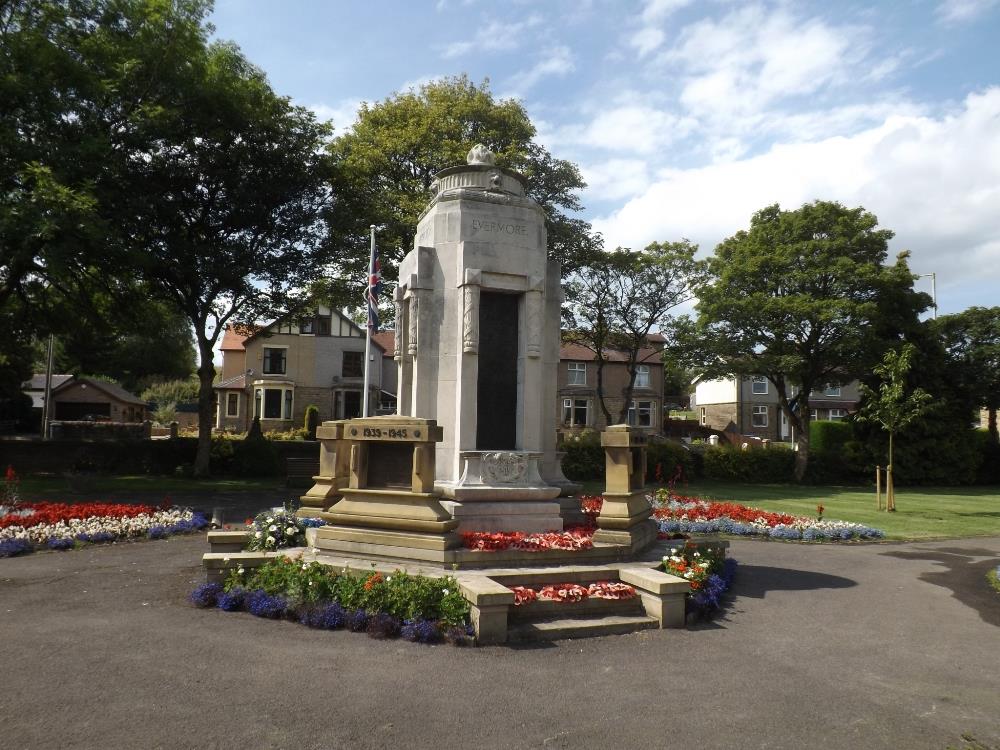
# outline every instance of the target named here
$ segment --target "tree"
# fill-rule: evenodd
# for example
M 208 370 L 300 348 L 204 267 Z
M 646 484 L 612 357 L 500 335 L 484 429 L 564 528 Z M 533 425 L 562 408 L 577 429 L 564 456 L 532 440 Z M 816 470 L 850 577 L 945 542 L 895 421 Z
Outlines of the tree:
M 877 391 L 862 383 L 860 387 L 863 405 L 856 417 L 858 421 L 875 423 L 888 433 L 888 462 L 886 470 L 886 511 L 895 512 L 893 469 L 895 436 L 925 410 L 931 395 L 919 387 L 907 391 L 907 377 L 916 348 L 911 344 L 906 344 L 899 350 L 887 351 L 880 363 L 872 369 L 881 381 Z
M 987 308 L 972 307 L 960 313 L 941 317 L 935 323 L 935 327 L 949 356 L 951 374 L 964 382 L 980 407 L 987 409 L 990 441 L 995 447 L 1000 441 L 997 425 L 997 411 L 1000 406 L 1000 307 Z
M 570 162 L 556 158 L 533 140 L 536 132 L 522 105 L 514 100 L 495 100 L 487 80 L 478 86 L 463 76 L 430 82 L 416 90 L 396 94 L 376 104 L 363 104 L 351 129 L 334 140 L 330 149 L 335 163 L 334 198 L 330 212 L 330 255 L 337 277 L 329 284 L 342 305 L 356 305 L 360 295 L 355 285 L 367 275 L 369 225 L 376 224 L 383 274 L 388 281 L 397 279 L 397 264 L 412 247 L 418 218 L 431 197 L 429 191 L 436 172 L 465 162 L 469 149 L 481 142 L 495 154 L 498 164 L 521 172 L 528 178 L 528 193 L 546 211 L 549 255 L 561 262 L 566 273 L 589 261 L 601 248 L 600 237 L 591 233 L 590 225 L 567 214 L 581 209 L 576 192 L 586 186 L 577 167 Z
M 122 308 L 112 304 L 110 299 L 106 300 L 108 307 L 95 321 L 79 321 L 68 310 L 56 343 L 55 372 L 109 377 L 131 392 L 138 393 L 151 383 L 186 378 L 195 372 L 196 363 L 190 324 L 187 317 L 162 302 L 138 298 L 143 290 L 137 288 L 134 295 Z
M 318 254 L 325 233 L 320 212 L 330 198 L 328 160 L 323 151 L 330 130 L 306 110 L 273 93 L 264 76 L 232 44 L 206 42 L 210 30 L 204 21 L 209 5 L 203 2 L 164 3 L 149 0 L 126 5 L 114 24 L 101 25 L 93 33 L 103 43 L 132 50 L 128 73 L 105 103 L 101 113 L 113 134 L 114 160 L 97 187 L 100 204 L 121 221 L 120 239 L 126 268 L 133 269 L 155 296 L 183 313 L 193 329 L 199 357 L 199 442 L 194 469 L 196 476 L 208 473 L 214 377 L 213 348 L 227 323 L 272 317 L 288 304 L 289 297 L 321 272 Z
M 698 247 L 684 239 L 679 242 L 652 243 L 638 253 L 619 248 L 578 270 L 566 284 L 568 339 L 594 351 L 597 365 L 597 394 L 600 406 L 608 424 L 613 422 L 603 385 L 605 349 L 624 353 L 629 379 L 622 393 L 622 403 L 617 422 L 626 422 L 639 365 L 650 346 L 650 333 L 668 329 L 671 322 L 670 311 L 693 298 L 695 288 L 703 281 L 705 264 L 693 258 Z
M 750 228 L 722 241 L 709 261 L 710 281 L 698 290 L 698 322 L 689 348 L 699 353 L 692 361 L 709 377 L 764 375 L 774 385 L 781 409 L 794 430 L 797 447 L 794 476 L 801 481 L 808 465 L 809 447 L 810 393 L 821 386 L 846 384 L 868 371 L 897 337 L 902 324 L 930 305 L 930 297 L 912 292 L 914 277 L 907 265 L 907 253 L 900 253 L 894 265 L 885 265 L 891 231 L 877 228 L 877 217 L 860 207 L 849 209 L 836 202 L 816 201 L 793 211 L 782 211 L 776 203 L 754 214 Z

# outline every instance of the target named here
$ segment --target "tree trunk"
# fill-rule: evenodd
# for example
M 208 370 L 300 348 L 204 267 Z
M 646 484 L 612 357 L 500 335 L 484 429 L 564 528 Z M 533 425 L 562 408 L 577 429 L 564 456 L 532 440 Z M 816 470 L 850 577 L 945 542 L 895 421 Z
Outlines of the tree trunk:
M 603 384 L 603 377 L 604 361 L 599 356 L 596 360 L 597 367 L 596 376 L 596 391 L 599 405 L 604 416 L 607 426 L 612 425 L 612 418 L 609 410 L 606 405 L 605 400 Z
M 796 452 L 794 466 L 794 479 L 798 482 L 803 482 L 808 465 L 810 442 L 809 428 L 811 415 L 808 404 L 800 404 L 799 409 L 799 428 L 795 441 L 798 448 Z
M 890 430 L 889 435 L 888 457 L 889 463 L 887 467 L 887 477 L 886 482 L 887 486 L 886 497 L 886 508 L 887 512 L 893 512 L 897 509 L 895 508 L 894 487 L 894 465 L 893 467 L 894 459 L 893 455 L 894 449 L 894 431 Z
M 215 373 L 213 359 L 212 342 L 199 338 L 199 345 L 200 365 L 198 369 L 199 381 L 198 416 L 198 438 L 197 451 L 194 466 L 194 476 L 199 477 L 205 477 L 210 475 L 210 463 L 212 418 L 213 384 Z
M 988 432 L 991 442 L 995 444 L 1000 443 L 1000 435 L 998 435 L 997 415 L 997 411 L 996 407 L 988 407 L 987 411 L 988 417 Z

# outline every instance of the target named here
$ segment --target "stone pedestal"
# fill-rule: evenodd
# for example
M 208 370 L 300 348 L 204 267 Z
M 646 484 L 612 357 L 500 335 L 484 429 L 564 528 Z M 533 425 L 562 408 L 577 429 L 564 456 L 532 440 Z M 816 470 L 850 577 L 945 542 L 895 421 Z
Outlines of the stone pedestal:
M 319 516 L 329 524 L 316 530 L 315 545 L 318 551 L 355 552 L 366 545 L 378 545 L 396 549 L 405 557 L 404 549 L 445 550 L 459 546 L 460 540 L 454 530 L 458 524 L 440 502 L 440 494 L 433 490 L 435 462 L 434 444 L 441 439 L 441 428 L 432 420 L 394 416 L 385 416 L 350 420 L 342 423 L 341 449 L 348 453 L 348 486 L 341 489 L 342 499 Z
M 496 165 L 493 155 L 480 145 L 470 152 L 467 165 L 446 169 L 435 176 L 431 201 L 419 220 L 413 248 L 401 262 L 395 303 L 400 414 L 436 420 L 444 429 L 436 451 L 436 488 L 454 503 L 448 506 L 470 531 L 477 516 L 494 529 L 515 530 L 531 516 L 549 516 L 531 528 L 561 528 L 557 503 L 542 509 L 533 504 L 553 501 L 565 488 L 551 483 L 562 478 L 556 462 L 556 393 L 561 295 L 559 265 L 548 260 L 544 210 L 526 194 L 523 176 Z M 464 509 L 469 503 L 494 502 L 493 508 Z
M 349 485 L 349 460 L 350 452 L 343 439 L 344 421 L 329 421 L 323 423 L 316 431 L 317 438 L 320 442 L 320 464 L 318 476 L 313 477 L 314 484 L 306 494 L 300 497 L 300 508 L 295 514 L 300 517 L 321 517 L 322 512 L 327 510 L 341 499 L 341 490 Z
M 598 529 L 594 537 L 594 543 L 628 544 L 635 550 L 643 548 L 656 539 L 657 527 L 652 518 L 652 508 L 646 496 L 645 486 L 646 464 L 646 436 L 626 425 L 612 425 L 600 435 L 606 458 L 606 489 L 601 512 L 597 519 Z

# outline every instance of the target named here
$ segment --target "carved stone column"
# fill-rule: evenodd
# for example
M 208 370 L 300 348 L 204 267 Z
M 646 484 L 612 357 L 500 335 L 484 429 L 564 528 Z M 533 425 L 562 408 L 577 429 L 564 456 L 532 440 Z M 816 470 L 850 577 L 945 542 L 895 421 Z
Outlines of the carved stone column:
M 417 290 L 411 290 L 409 300 L 408 323 L 407 352 L 410 355 L 416 355 L 418 351 L 418 332 L 419 310 L 419 295 Z
M 393 359 L 397 362 L 401 360 L 405 349 L 406 328 L 407 324 L 406 306 L 403 291 L 398 285 L 394 291 L 395 318 Z
M 479 314 L 481 283 L 481 272 L 477 269 L 466 269 L 465 280 L 463 287 L 463 353 L 478 354 L 479 350 Z
M 529 289 L 525 295 L 526 350 L 526 355 L 531 358 L 541 358 L 542 312 L 542 292 L 537 289 Z

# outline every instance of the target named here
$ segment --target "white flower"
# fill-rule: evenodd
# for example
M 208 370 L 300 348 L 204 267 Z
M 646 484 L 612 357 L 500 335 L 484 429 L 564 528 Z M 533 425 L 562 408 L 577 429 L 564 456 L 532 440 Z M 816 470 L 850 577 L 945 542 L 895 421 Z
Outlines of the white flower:
M 265 540 L 267 544 L 274 544 L 276 541 L 274 537 L 272 536 L 268 536 Z
M 303 564 L 301 569 L 305 571 L 306 570 L 308 569 L 308 564 L 304 563 Z
M 695 551 L 693 554 L 693 557 L 699 557 L 701 556 L 699 552 Z
M 262 533 L 261 531 L 257 531 L 255 534 L 255 538 L 261 538 L 263 534 Z
M 686 571 L 683 575 L 684 578 L 689 578 L 693 577 L 694 573 L 694 571 L 688 570 L 690 571 Z
M 227 563 L 231 560 L 230 559 L 228 556 L 223 558 L 223 563 Z
M 392 580 L 392 576 L 388 576 L 386 579 L 386 582 L 390 582 Z
M 286 529 L 286 533 L 290 535 L 294 535 L 298 532 L 296 528 L 292 526 L 288 526 Z
M 449 594 L 449 590 L 447 588 L 443 588 L 442 590 L 442 594 L 444 595 L 448 595 Z
M 273 523 L 273 518 L 269 517 L 265 519 L 265 523 L 269 524 Z
M 237 568 L 237 573 L 241 575 L 244 574 L 245 571 L 243 567 L 241 566 Z
M 699 564 L 699 567 L 706 569 L 709 567 L 709 563 L 705 562 L 703 562 Z
M 272 524 L 268 527 L 268 531 L 273 532 L 274 532 L 277 530 L 277 526 Z

